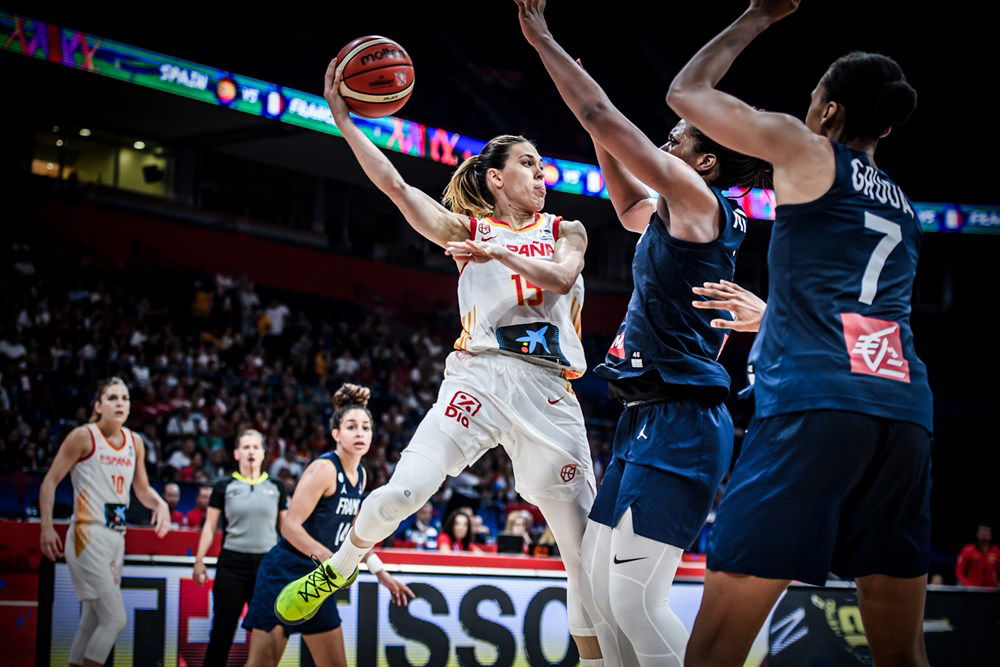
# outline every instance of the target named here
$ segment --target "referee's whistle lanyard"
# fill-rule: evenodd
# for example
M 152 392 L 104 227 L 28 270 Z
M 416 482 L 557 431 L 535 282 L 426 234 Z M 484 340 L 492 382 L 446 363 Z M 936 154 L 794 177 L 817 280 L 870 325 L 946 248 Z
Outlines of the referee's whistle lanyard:
M 254 486 L 268 479 L 268 473 L 262 472 L 257 478 L 250 478 L 243 475 L 237 471 L 232 473 L 232 477 L 250 486 Z

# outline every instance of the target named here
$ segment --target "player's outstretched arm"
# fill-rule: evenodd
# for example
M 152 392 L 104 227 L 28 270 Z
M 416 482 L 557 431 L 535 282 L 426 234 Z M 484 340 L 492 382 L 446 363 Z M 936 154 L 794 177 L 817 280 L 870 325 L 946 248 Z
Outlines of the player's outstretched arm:
M 707 299 L 692 301 L 694 308 L 709 310 L 722 310 L 730 313 L 732 319 L 713 319 L 710 323 L 712 327 L 742 332 L 758 332 L 767 303 L 749 291 L 732 281 L 722 280 L 718 282 L 707 282 L 701 287 L 693 287 L 692 292 Z
M 763 159 L 773 164 L 777 170 L 817 150 L 828 152 L 828 142 L 814 134 L 799 120 L 787 114 L 760 111 L 735 97 L 715 88 L 737 57 L 754 38 L 775 22 L 797 10 L 799 0 L 752 0 L 748 9 L 733 23 L 702 48 L 675 77 L 666 96 L 667 104 L 679 115 L 716 141 L 732 150 Z
M 39 499 L 39 509 L 41 524 L 40 549 L 43 555 L 53 561 L 63 554 L 63 545 L 53 525 L 53 508 L 56 488 L 66 475 L 80 459 L 86 457 L 91 449 L 91 442 L 85 427 L 77 427 L 66 436 L 40 486 Z
M 447 253 L 472 262 L 481 263 L 495 260 L 503 264 L 534 285 L 544 290 L 561 294 L 568 294 L 584 267 L 584 256 L 587 245 L 587 235 L 583 224 L 578 221 L 563 221 L 560 226 L 559 237 L 556 241 L 551 261 L 527 257 L 519 254 L 502 245 L 470 240 L 449 243 Z
M 700 175 L 682 160 L 661 150 L 614 106 L 601 87 L 553 38 L 544 18 L 545 0 L 515 0 L 522 31 L 527 41 L 535 48 L 564 101 L 592 138 L 618 160 L 636 178 L 664 197 L 669 208 L 672 234 L 685 240 L 704 242 L 716 239 L 718 202 Z
M 145 466 L 145 459 L 144 442 L 140 436 L 136 435 L 134 439 L 136 447 L 136 465 L 133 480 L 133 489 L 137 498 L 143 506 L 153 511 L 152 522 L 157 536 L 162 537 L 170 530 L 170 513 L 168 505 L 150 484 L 148 478 Z
M 445 247 L 448 242 L 469 238 L 469 222 L 467 217 L 453 213 L 427 194 L 408 185 L 386 156 L 356 127 L 351 119 L 347 105 L 339 91 L 342 72 L 338 70 L 336 58 L 330 62 L 325 76 L 324 96 L 331 110 L 334 120 L 368 178 L 385 194 L 389 197 L 416 231 L 441 247 Z

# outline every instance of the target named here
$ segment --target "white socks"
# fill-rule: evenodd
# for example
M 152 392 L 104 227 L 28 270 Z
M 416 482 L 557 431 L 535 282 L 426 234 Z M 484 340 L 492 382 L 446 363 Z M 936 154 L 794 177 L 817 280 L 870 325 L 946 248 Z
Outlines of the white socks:
M 359 547 L 354 544 L 349 533 L 337 551 L 325 563 L 333 568 L 340 576 L 345 578 L 350 577 L 359 564 L 362 558 L 373 547 Z

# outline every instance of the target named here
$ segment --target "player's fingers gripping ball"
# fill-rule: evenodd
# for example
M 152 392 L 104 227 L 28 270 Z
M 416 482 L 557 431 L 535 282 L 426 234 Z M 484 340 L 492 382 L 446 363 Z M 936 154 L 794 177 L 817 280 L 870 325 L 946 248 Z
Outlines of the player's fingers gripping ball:
M 393 114 L 404 106 L 412 93 L 414 82 L 414 72 L 411 59 L 402 46 L 390 39 L 379 36 L 365 36 L 352 41 L 342 48 L 337 56 L 337 66 L 343 73 L 340 85 L 340 92 L 350 110 L 359 115 L 372 118 L 379 118 Z

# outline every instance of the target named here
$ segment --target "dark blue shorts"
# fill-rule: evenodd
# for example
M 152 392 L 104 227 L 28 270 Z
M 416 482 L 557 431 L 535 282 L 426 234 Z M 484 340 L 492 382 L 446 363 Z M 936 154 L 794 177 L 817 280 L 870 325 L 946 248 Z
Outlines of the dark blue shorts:
M 724 404 L 708 405 L 695 401 L 680 400 L 658 403 L 626 409 L 621 416 L 615 433 L 614 456 L 604 475 L 589 518 L 606 526 L 616 527 L 625 511 L 631 507 L 634 533 L 662 543 L 686 549 L 695 541 L 712 506 L 717 488 L 730 463 L 733 445 L 732 421 Z
M 321 633 L 341 627 L 341 620 L 337 607 L 336 594 L 325 601 L 313 618 L 301 624 L 289 625 L 282 623 L 275 614 L 274 605 L 278 595 L 284 586 L 315 569 L 315 565 L 311 560 L 291 551 L 279 543 L 266 554 L 258 569 L 253 597 L 241 627 L 249 631 L 257 628 L 269 633 L 277 626 L 282 626 L 286 636 L 296 633 L 305 635 Z
M 826 410 L 779 415 L 752 421 L 716 519 L 707 561 L 708 569 L 770 578 L 795 580 L 817 585 L 824 584 L 830 571 L 846 580 L 876 574 L 910 579 L 928 571 L 930 532 L 930 433 L 917 424 L 851 412 Z

